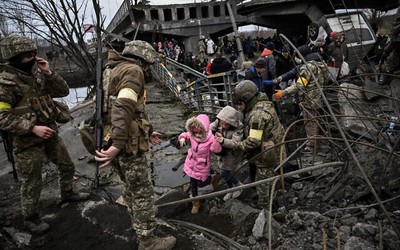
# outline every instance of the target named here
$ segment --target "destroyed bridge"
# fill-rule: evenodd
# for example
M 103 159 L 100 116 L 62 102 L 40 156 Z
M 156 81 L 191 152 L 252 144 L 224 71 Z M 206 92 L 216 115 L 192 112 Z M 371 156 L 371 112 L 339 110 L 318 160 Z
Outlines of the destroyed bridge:
M 370 8 L 383 11 L 397 8 L 397 0 L 376 1 L 372 0 L 355 1 L 335 0 L 287 0 L 215 1 L 185 4 L 161 5 L 134 5 L 133 0 L 125 0 L 106 29 L 109 32 L 131 40 L 135 37 L 147 41 L 154 40 L 156 34 L 162 34 L 166 37 L 171 38 L 175 37 L 184 42 L 188 51 L 196 52 L 198 40 L 201 36 L 216 38 L 232 32 L 232 20 L 238 27 L 252 24 L 277 29 L 278 33 L 305 34 L 308 26 L 311 22 L 317 22 L 323 15 L 335 13 L 335 9 L 359 9 Z M 229 9 L 232 9 L 234 20 L 230 19 Z M 112 41 L 118 39 L 114 37 L 109 37 Z

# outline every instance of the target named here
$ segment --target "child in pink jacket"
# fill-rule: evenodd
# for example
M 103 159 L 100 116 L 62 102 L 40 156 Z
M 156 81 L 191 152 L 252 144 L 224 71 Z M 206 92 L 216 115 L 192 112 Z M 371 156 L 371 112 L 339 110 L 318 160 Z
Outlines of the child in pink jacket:
M 192 197 L 196 197 L 198 194 L 198 187 L 203 187 L 210 184 L 211 180 L 210 172 L 211 164 L 211 153 L 219 153 L 222 149 L 221 145 L 216 141 L 209 128 L 210 124 L 209 116 L 201 114 L 196 117 L 191 118 L 187 120 L 185 128 L 186 128 L 187 132 L 181 133 L 178 138 L 179 143 L 181 147 L 190 141 L 190 147 L 185 162 L 183 170 L 190 178 L 191 189 Z M 200 200 L 196 200 L 192 202 L 193 207 L 191 213 L 196 214 L 198 213 L 200 206 Z

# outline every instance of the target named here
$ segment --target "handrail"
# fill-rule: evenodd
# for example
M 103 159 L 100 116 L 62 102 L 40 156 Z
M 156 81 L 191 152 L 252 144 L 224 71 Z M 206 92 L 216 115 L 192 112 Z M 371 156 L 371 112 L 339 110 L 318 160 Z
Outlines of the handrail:
M 164 63 L 157 61 L 152 67 L 152 71 L 159 81 L 169 88 L 176 98 L 180 100 L 186 107 L 194 111 L 199 112 L 206 113 L 213 117 L 215 117 L 222 108 L 226 105 L 234 106 L 232 93 L 234 85 L 236 85 L 236 71 L 229 71 L 208 76 L 176 61 L 169 58 L 167 58 Z M 223 82 L 216 82 L 215 77 L 222 77 Z
M 166 60 L 166 62 L 174 67 L 177 67 L 185 71 L 186 72 L 191 74 L 200 78 L 203 77 L 207 77 L 207 75 L 203 74 L 202 73 L 191 68 L 186 65 L 180 63 L 172 59 L 167 57 Z

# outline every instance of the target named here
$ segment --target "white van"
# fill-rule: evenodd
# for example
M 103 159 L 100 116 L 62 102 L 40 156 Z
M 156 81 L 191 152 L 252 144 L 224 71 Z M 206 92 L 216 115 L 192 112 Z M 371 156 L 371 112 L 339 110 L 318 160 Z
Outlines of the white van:
M 349 65 L 351 70 L 357 67 L 370 50 L 372 49 L 376 41 L 375 34 L 365 15 L 361 12 L 347 12 L 345 13 L 341 13 L 326 15 L 321 18 L 319 22 L 310 24 L 308 28 L 310 43 L 314 44 L 319 36 L 323 36 L 325 38 L 333 31 L 344 33 L 346 39 L 345 42 L 348 49 L 348 58 L 344 59 Z

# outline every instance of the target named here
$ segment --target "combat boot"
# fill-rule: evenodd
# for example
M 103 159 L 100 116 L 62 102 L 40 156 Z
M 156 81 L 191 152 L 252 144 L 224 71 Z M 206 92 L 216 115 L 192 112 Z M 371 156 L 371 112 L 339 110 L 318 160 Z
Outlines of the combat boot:
M 193 215 L 198 214 L 200 207 L 200 200 L 194 200 L 196 201 L 192 201 L 192 208 L 191 212 Z
M 138 237 L 139 241 L 139 246 L 138 250 L 169 250 L 173 248 L 175 246 L 176 242 L 176 238 L 172 236 L 167 237 L 147 236 L 140 236 Z
M 45 222 L 41 220 L 38 214 L 36 214 L 34 215 L 24 219 L 24 226 L 31 232 L 35 234 L 43 234 L 47 233 L 50 229 L 50 225 Z
M 68 190 L 70 191 L 62 191 L 61 194 L 61 202 L 63 203 L 70 202 L 74 202 L 85 201 L 89 199 L 90 195 L 89 193 L 81 192 L 75 192 L 72 190 Z

